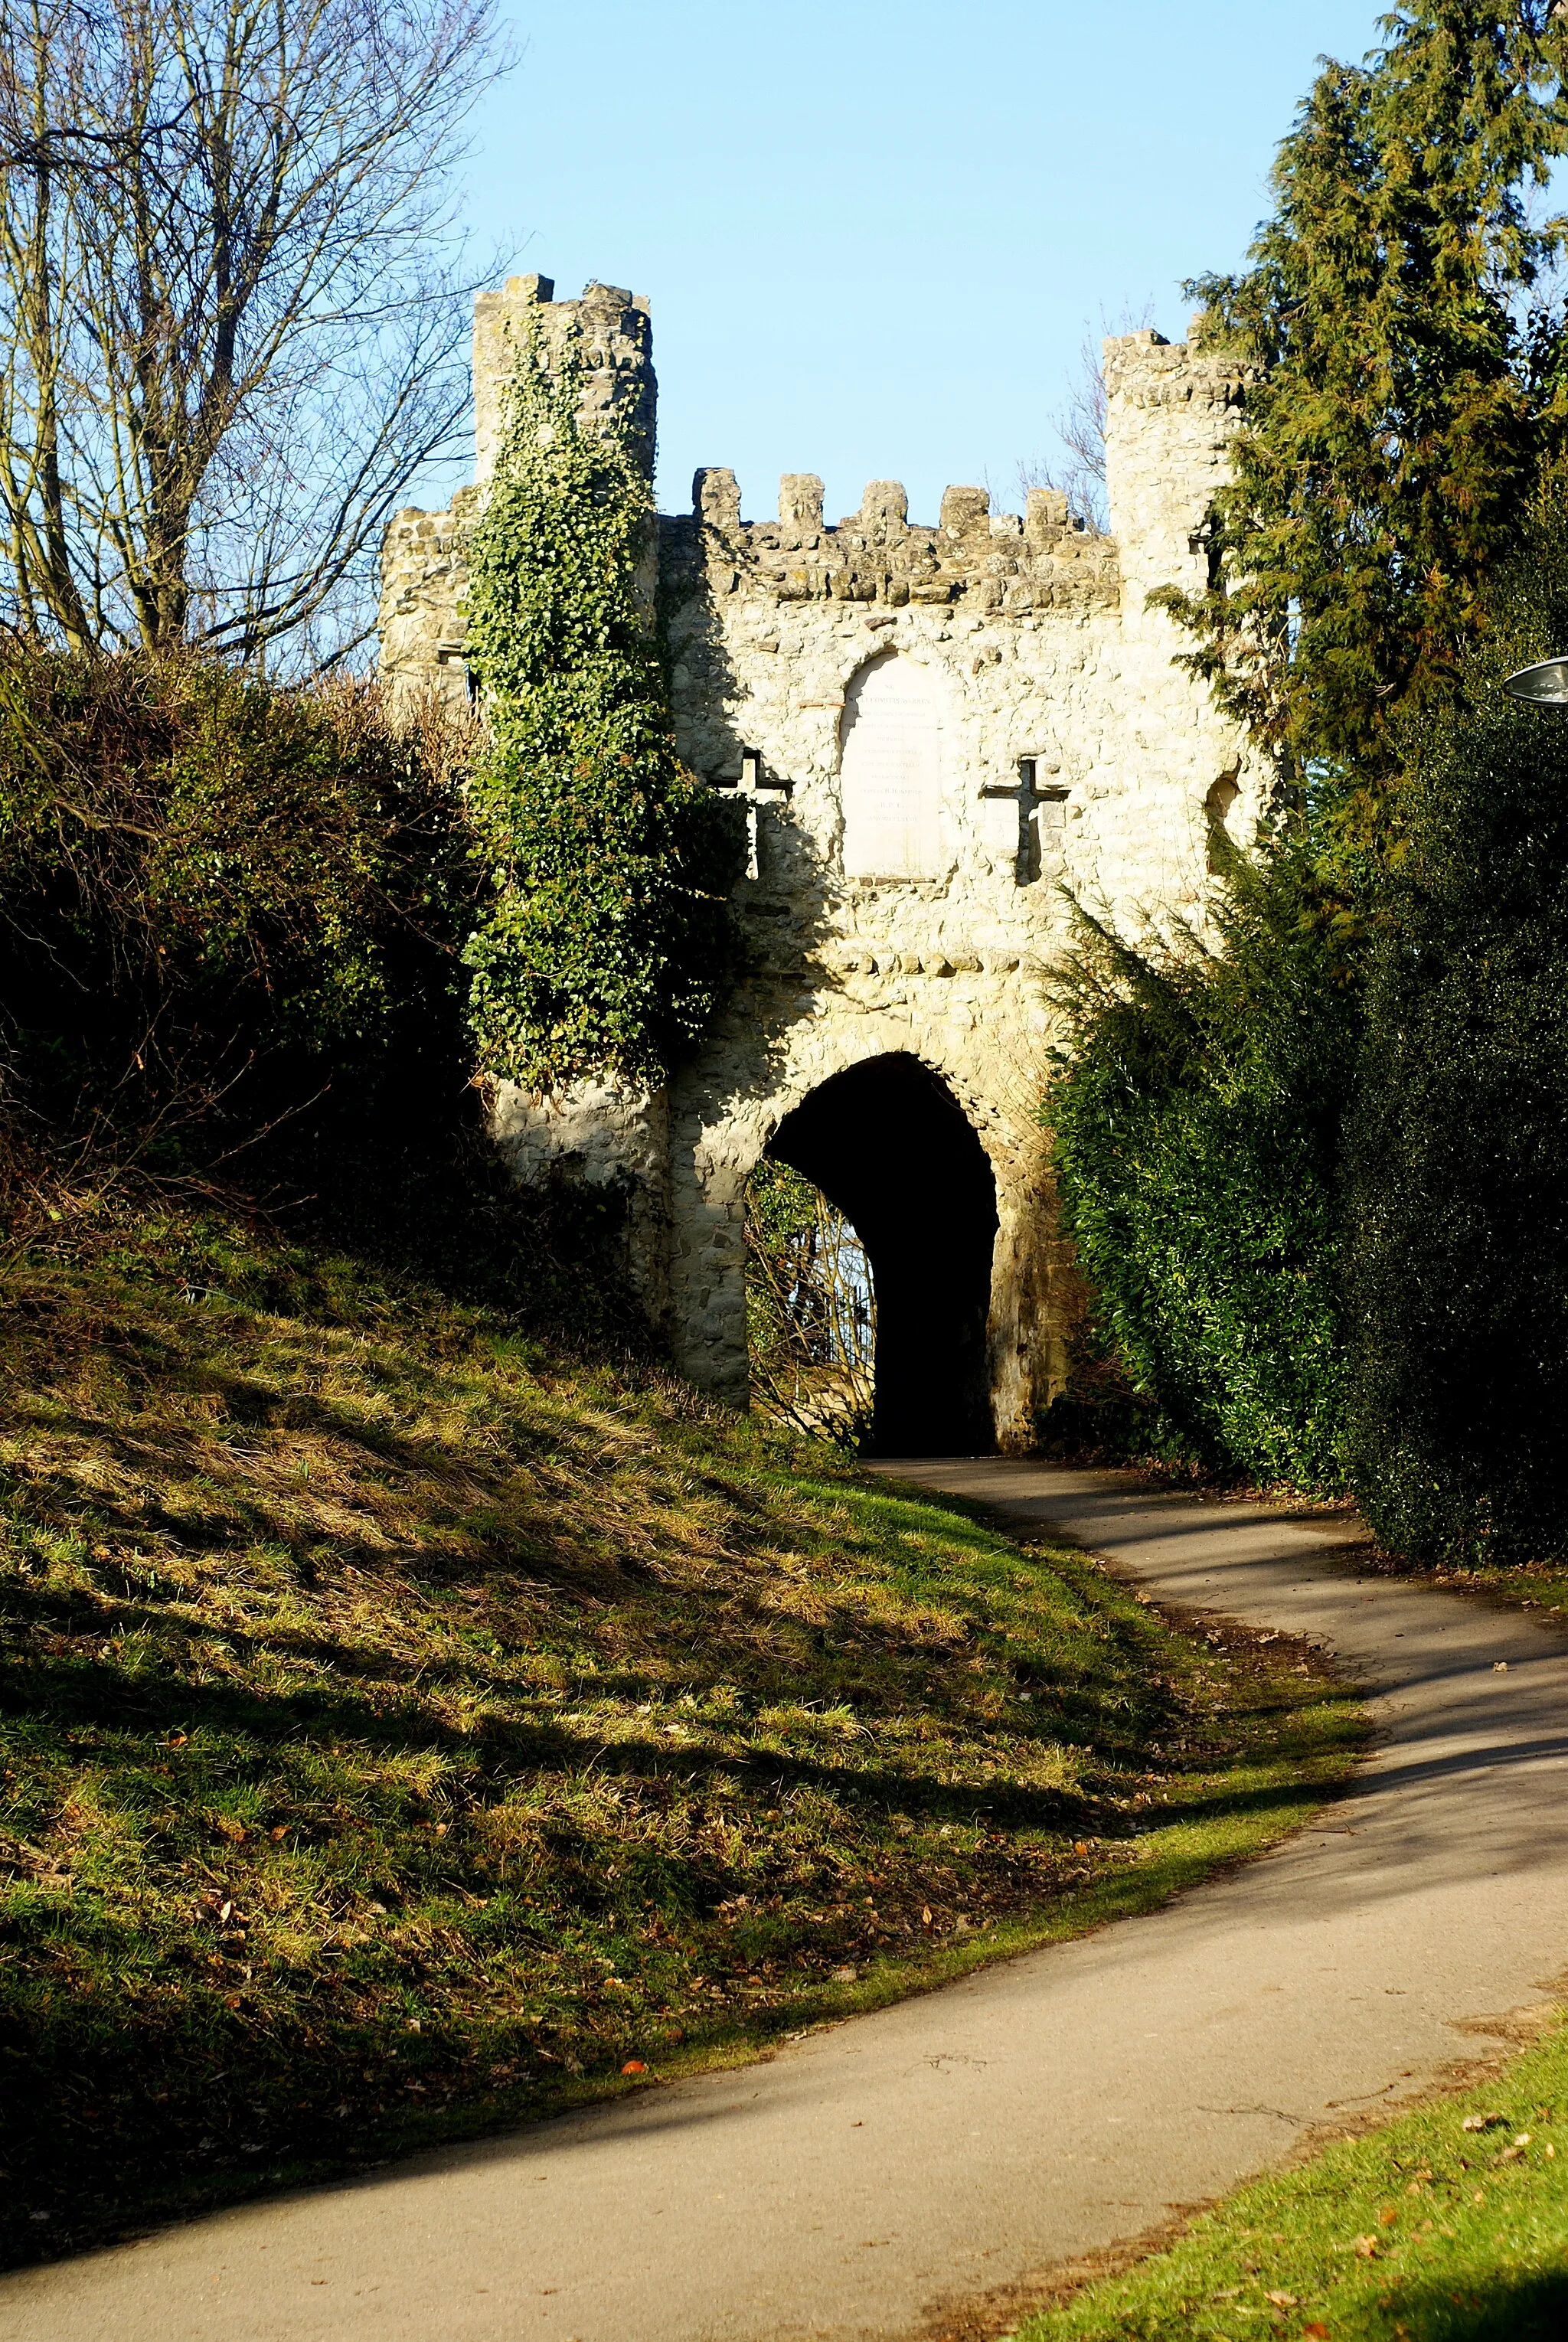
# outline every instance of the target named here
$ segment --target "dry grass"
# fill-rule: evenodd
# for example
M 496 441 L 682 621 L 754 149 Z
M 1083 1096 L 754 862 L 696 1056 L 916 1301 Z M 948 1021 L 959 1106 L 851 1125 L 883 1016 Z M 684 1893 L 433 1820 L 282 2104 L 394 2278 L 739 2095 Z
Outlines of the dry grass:
M 1289 1827 L 1349 1762 L 1355 1712 L 1297 1653 L 1187 1639 L 1074 1553 L 1018 1549 L 961 1508 L 872 1484 L 828 1451 L 720 1416 L 676 1386 L 560 1365 L 484 1313 L 375 1281 L 349 1263 L 293 1260 L 224 1229 L 165 1228 L 89 1266 L 20 1266 L 8 1277 L 0 1440 L 0 2059 L 7 2256 L 63 2248 L 137 2217 L 540 2112 L 647 2071 L 752 2052 L 773 2036 L 1160 1896 Z

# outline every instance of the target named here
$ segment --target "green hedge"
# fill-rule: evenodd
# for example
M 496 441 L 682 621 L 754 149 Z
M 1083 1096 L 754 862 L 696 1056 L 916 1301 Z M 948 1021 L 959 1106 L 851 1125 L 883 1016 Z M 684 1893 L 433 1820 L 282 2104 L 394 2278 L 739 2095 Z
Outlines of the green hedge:
M 1568 1480 L 1561 1463 L 1568 1406 L 1568 718 L 1517 706 L 1500 688 L 1508 670 L 1568 646 L 1568 490 L 1553 484 L 1538 499 L 1523 555 L 1491 587 L 1488 643 L 1471 656 L 1446 706 L 1399 728 L 1405 774 L 1373 858 L 1348 841 L 1343 790 L 1298 816 L 1287 839 L 1229 870 L 1212 950 L 1190 933 L 1134 947 L 1081 916 L 1077 952 L 1057 987 L 1073 1035 L 1049 1106 L 1066 1218 L 1095 1293 L 1095 1335 L 1143 1399 L 1150 1448 L 1179 1443 L 1209 1466 L 1321 1490 L 1349 1482 L 1374 1531 L 1391 1549 L 1427 1560 L 1508 1562 L 1568 1551 Z
M 1232 855 L 1212 947 L 1192 929 L 1134 946 L 1080 912 L 1074 949 L 1058 975 L 1056 995 L 1072 1033 L 1047 1103 L 1065 1223 L 1094 1292 L 1094 1338 L 1117 1359 L 1148 1407 L 1148 1446 L 1168 1456 L 1174 1444 L 1211 1468 L 1320 1489 L 1343 1483 L 1345 1356 L 1338 1281 L 1337 1158 L 1360 1014 L 1354 964 L 1318 906 L 1313 839 L 1305 834 L 1253 864 Z

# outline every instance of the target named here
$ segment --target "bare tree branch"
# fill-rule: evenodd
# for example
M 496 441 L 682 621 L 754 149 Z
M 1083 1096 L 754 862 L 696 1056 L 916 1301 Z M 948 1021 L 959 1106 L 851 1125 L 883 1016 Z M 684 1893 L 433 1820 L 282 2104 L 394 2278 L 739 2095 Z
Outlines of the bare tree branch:
M 499 70 L 492 0 L 0 0 L 0 321 L 15 353 L 0 392 L 0 616 L 74 646 L 204 646 L 251 660 L 307 637 L 331 656 L 364 636 L 381 529 L 413 471 L 454 447 L 467 406 L 466 305 L 452 186 L 463 119 Z
M 874 1397 L 875 1301 L 870 1263 L 856 1231 L 827 1197 L 794 1171 L 764 1160 L 748 1184 L 746 1221 L 748 1343 L 753 1395 L 761 1410 L 801 1431 L 854 1446 L 871 1432 Z
M 1136 311 L 1127 303 L 1114 318 L 1103 310 L 1097 333 L 1086 322 L 1075 365 L 1067 381 L 1065 398 L 1052 418 L 1052 428 L 1063 452 L 1054 460 L 1022 457 L 1017 464 L 1015 487 L 1021 501 L 1032 488 L 1053 488 L 1066 495 L 1071 513 L 1084 526 L 1104 535 L 1109 525 L 1105 485 L 1105 451 L 1106 394 L 1102 366 L 1101 342 L 1106 335 L 1132 333 L 1151 326 L 1154 319 L 1152 299 Z

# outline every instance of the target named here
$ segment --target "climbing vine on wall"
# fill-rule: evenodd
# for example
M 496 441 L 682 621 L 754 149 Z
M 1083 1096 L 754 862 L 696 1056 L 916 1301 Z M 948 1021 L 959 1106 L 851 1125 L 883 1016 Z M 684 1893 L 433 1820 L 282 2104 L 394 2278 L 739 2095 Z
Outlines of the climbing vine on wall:
M 654 527 L 648 485 L 625 430 L 585 428 L 578 415 L 584 361 L 574 330 L 549 364 L 536 325 L 518 351 L 496 470 L 469 548 L 468 651 L 492 736 L 472 786 L 471 814 L 496 885 L 492 905 L 467 946 L 473 1032 L 484 1066 L 541 1090 L 596 1076 L 654 1087 L 708 1026 L 739 965 L 738 932 L 727 902 L 743 855 L 733 811 L 682 766 L 675 751 L 659 652 L 637 580 Z

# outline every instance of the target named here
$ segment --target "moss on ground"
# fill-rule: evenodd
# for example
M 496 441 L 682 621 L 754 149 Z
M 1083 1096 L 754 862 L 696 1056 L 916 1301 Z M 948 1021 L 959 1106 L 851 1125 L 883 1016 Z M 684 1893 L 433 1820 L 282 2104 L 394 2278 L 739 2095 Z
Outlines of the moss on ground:
M 644 1370 L 566 1365 L 484 1310 L 212 1228 L 169 1225 L 86 1264 L 20 1263 L 6 1276 L 0 1450 L 0 2248 L 12 2262 L 269 2185 L 335 2171 L 764 2048 L 770 2039 L 1157 1900 L 1299 1823 L 1351 1763 L 1361 1724 L 1351 1697 L 1289 1645 L 1183 1634 L 1075 1551 L 1012 1544 L 963 1506 L 871 1481 L 836 1454 L 735 1419 Z
M 1306 2163 L 1253 2183 L 1198 2219 L 1178 2245 L 1021 2327 L 1018 2342 L 1220 2342 L 1271 2331 L 1330 2342 L 1555 2342 L 1568 2328 L 1568 2032 L 1560 2029 L 1479 2087 L 1428 2105 L 1365 2137 L 1335 2144 Z

